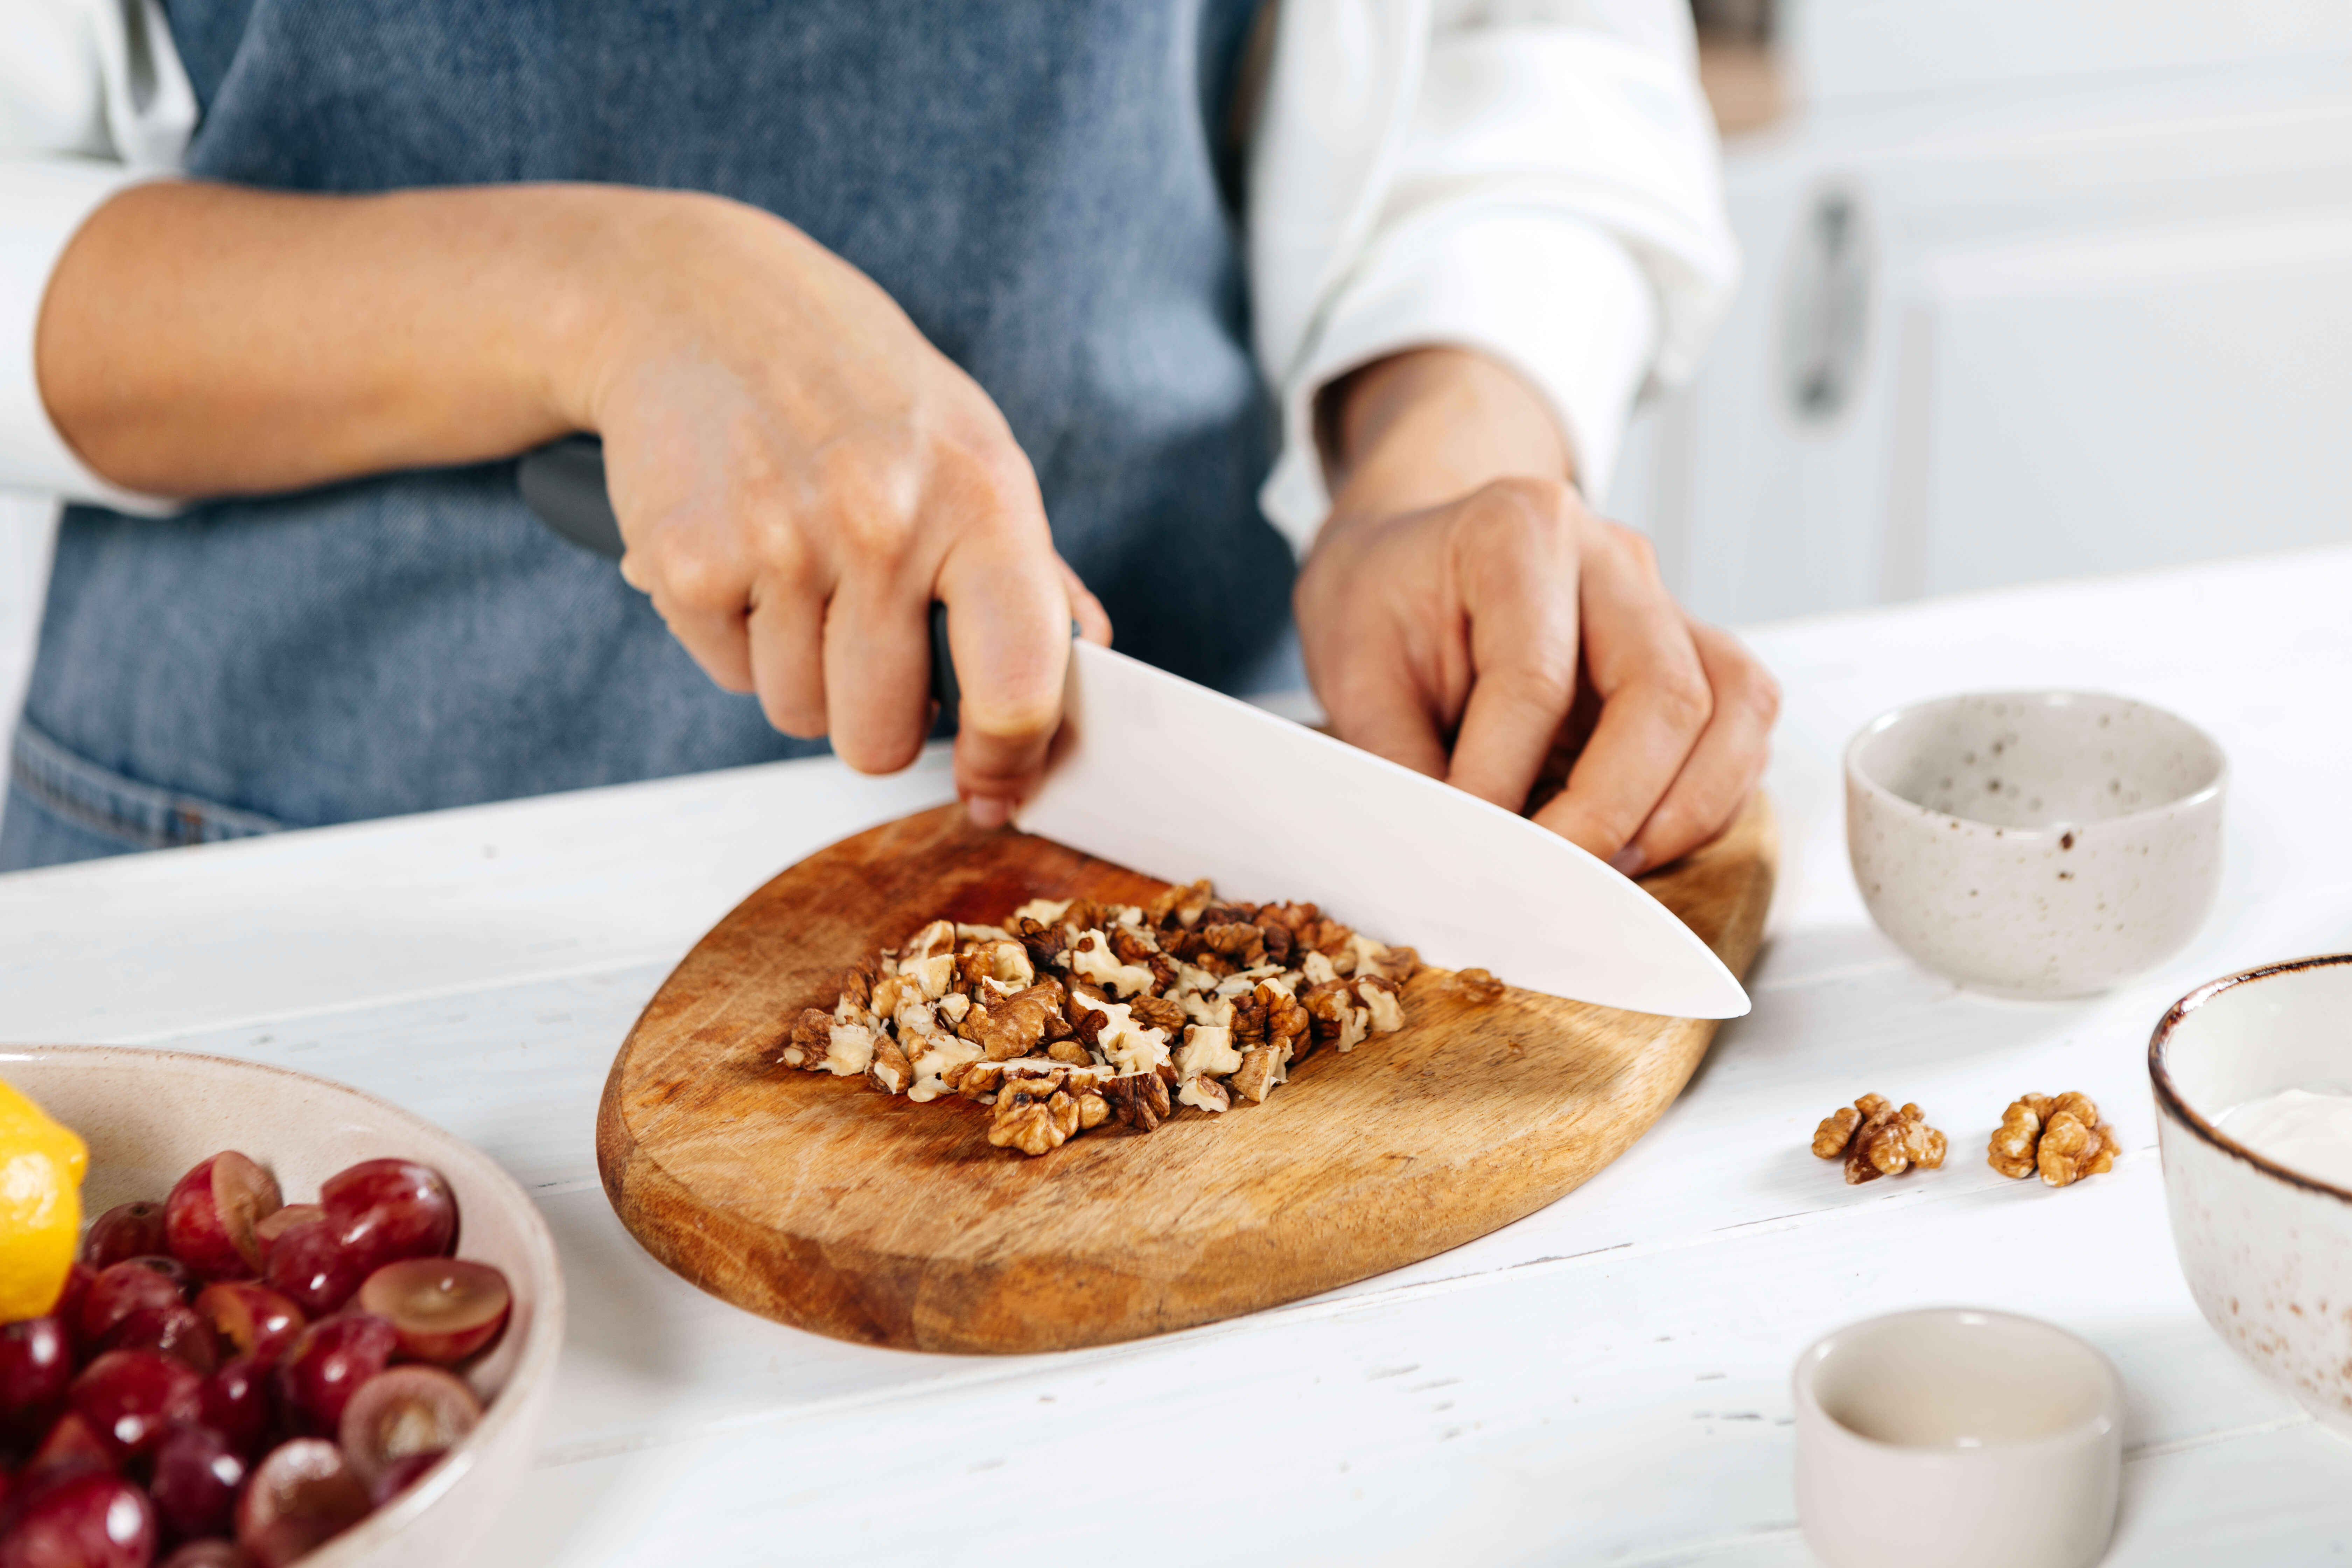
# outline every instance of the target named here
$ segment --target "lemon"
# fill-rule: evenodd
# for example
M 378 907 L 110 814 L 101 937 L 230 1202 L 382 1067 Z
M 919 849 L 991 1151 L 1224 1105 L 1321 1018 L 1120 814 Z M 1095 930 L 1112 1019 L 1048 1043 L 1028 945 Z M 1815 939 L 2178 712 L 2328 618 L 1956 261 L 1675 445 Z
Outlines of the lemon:
M 80 1226 L 80 1186 L 87 1166 L 87 1147 L 79 1136 L 52 1121 L 36 1103 L 0 1080 L 0 1323 L 41 1315 L 55 1305 L 73 1261 Z

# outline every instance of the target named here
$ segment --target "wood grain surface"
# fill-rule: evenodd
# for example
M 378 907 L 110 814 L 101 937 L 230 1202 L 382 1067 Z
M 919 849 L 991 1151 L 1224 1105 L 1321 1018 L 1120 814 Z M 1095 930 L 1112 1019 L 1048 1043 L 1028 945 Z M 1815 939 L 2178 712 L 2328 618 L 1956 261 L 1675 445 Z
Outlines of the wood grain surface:
M 848 1080 L 775 1066 L 784 1024 L 806 1005 L 831 1007 L 841 969 L 938 917 L 993 922 L 1031 896 L 1144 902 L 1162 883 L 1011 830 L 974 832 L 952 805 L 910 816 L 835 844 L 783 872 L 738 907 L 682 961 L 630 1031 L 608 1077 L 598 1117 L 597 1157 L 606 1194 L 624 1224 L 657 1259 L 716 1296 L 776 1321 L 846 1340 L 943 1352 L 1029 1352 L 1130 1340 L 1274 1306 L 1422 1259 L 1481 1236 L 1553 1202 L 1612 1162 L 1672 1102 L 1705 1053 L 1716 1024 L 1612 1011 L 1515 990 L 1475 1006 L 1440 969 L 1423 972 L 1405 991 L 1409 1026 L 1344 1055 L 1321 1049 L 1266 1101 L 1214 1116 L 1190 1109 L 1148 1135 L 1108 1125 L 1034 1160 L 987 1144 L 987 1110 L 952 1099 L 920 1106 Z M 1760 795 L 1723 839 L 1643 881 L 1743 975 L 1759 945 L 1776 866 L 1778 832 Z M 1410 944 L 1410 931 L 1369 933 Z

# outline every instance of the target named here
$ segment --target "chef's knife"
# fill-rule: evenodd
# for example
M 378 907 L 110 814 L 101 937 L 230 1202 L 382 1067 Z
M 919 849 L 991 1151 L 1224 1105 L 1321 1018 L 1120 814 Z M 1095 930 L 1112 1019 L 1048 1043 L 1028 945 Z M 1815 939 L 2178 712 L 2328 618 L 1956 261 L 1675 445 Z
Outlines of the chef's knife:
M 1206 877 L 1228 898 L 1312 900 L 1370 936 L 1413 944 L 1427 961 L 1448 968 L 1482 967 L 1517 987 L 1619 1008 L 1675 1016 L 1721 1018 L 1746 1014 L 1749 999 L 1717 955 L 1671 911 L 1607 864 L 1517 815 L 1333 739 L 1084 640 L 1075 640 L 1061 731 L 1042 785 L 1014 817 L 1020 828 L 1173 883 Z M 525 500 L 572 542 L 617 559 L 623 544 L 604 486 L 601 443 L 577 437 L 524 458 L 520 478 Z M 940 605 L 932 606 L 933 695 L 948 709 L 957 700 Z

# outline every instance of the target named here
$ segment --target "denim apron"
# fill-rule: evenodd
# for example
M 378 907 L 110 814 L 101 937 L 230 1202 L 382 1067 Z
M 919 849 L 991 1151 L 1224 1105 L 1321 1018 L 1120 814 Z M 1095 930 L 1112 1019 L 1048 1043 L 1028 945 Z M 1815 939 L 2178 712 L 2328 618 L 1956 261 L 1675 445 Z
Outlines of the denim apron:
M 1271 415 L 1250 356 L 1234 211 L 1219 183 L 1219 131 L 1254 0 L 170 0 L 170 26 L 204 110 L 187 160 L 192 175 L 274 189 L 335 192 L 539 180 L 584 180 L 712 191 L 779 213 L 877 280 L 994 398 L 1036 470 L 1057 545 L 1113 615 L 1120 647 L 1199 680 L 1232 686 L 1273 649 L 1286 624 L 1291 559 L 1254 501 L 1269 454 Z M 556 539 L 522 505 L 512 462 L 380 477 L 298 494 L 209 501 L 162 521 L 77 505 L 64 514 L 32 687 L 14 752 L 0 869 L 766 761 L 818 750 L 770 731 L 753 700 L 715 689 L 609 563 Z

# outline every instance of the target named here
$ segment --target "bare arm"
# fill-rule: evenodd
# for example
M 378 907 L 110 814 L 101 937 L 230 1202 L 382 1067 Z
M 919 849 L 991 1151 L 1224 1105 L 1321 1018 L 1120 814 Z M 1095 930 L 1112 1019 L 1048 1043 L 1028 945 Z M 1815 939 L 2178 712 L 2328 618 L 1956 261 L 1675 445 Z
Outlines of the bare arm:
M 134 188 L 100 208 L 69 246 L 50 284 L 37 342 L 41 390 L 59 429 L 100 474 L 137 490 L 187 496 L 292 489 L 393 468 L 495 459 L 577 427 L 604 434 L 611 487 L 628 551 L 622 568 L 720 686 L 759 694 L 772 723 L 794 735 L 827 734 L 852 766 L 885 772 L 911 761 L 928 727 L 926 616 L 932 597 L 947 599 L 964 698 L 958 784 L 982 821 L 1000 821 L 1035 774 L 1056 723 L 1071 616 L 1107 640 L 1102 612 L 1054 553 L 1034 475 L 986 393 L 931 346 L 872 281 L 773 216 L 715 197 L 614 187 L 513 185 L 341 198 L 173 183 Z

